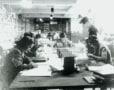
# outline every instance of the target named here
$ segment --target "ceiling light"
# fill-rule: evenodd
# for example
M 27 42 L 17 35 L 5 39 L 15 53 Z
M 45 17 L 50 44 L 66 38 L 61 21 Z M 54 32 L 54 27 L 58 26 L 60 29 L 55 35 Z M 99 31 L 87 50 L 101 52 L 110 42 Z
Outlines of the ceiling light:
M 51 11 L 50 19 L 52 20 L 53 18 L 54 12 L 54 8 L 52 6 Z
M 51 13 L 54 13 L 54 8 L 52 6 L 51 10 Z
M 42 18 L 38 19 L 41 21 L 39 22 L 43 22 L 43 19 Z
M 53 15 L 51 13 L 50 17 L 51 21 L 53 19 Z
M 25 8 L 32 8 L 32 0 L 22 0 L 21 2 L 21 6 Z

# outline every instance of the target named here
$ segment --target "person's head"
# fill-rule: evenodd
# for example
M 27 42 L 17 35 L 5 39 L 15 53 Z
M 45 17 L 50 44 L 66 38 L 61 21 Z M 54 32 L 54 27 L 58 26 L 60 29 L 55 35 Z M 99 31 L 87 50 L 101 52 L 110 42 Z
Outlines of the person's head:
M 64 34 L 63 32 L 59 34 L 60 39 L 61 38 L 65 38 L 65 32 Z
M 47 35 L 49 38 L 51 35 L 50 31 Z
M 28 37 L 34 37 L 34 34 L 31 32 L 26 32 L 24 33 L 24 37 L 30 36 Z
M 89 33 L 88 40 L 87 40 L 89 44 L 98 45 L 99 43 L 97 36 L 98 30 L 93 26 L 91 26 L 88 31 Z
M 39 34 L 38 33 L 35 37 L 35 39 L 37 39 L 41 38 L 41 35 Z
M 19 40 L 14 43 L 16 43 L 16 47 L 17 47 L 22 50 L 25 51 L 31 48 L 34 42 L 33 38 L 32 38 L 28 36 L 24 37 Z
M 80 22 L 80 24 L 84 24 L 88 22 L 89 21 L 87 17 L 83 17 Z
M 93 26 L 91 26 L 88 31 L 89 32 L 89 36 L 92 35 L 97 36 L 98 31 L 97 28 L 96 28 Z

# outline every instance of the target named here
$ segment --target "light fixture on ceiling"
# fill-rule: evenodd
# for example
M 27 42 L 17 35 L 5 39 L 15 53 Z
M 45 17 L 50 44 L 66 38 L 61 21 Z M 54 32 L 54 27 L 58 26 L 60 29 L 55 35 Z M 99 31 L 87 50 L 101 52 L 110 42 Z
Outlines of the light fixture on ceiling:
M 33 4 L 32 6 L 32 0 L 21 0 L 21 6 L 25 8 L 32 8 Z
M 50 17 L 51 21 L 53 19 L 53 15 L 51 13 Z
M 51 13 L 54 13 L 54 8 L 52 6 L 51 10 Z
M 53 19 L 54 11 L 54 7 L 52 7 L 51 10 L 50 19 L 52 20 Z
M 41 21 L 39 22 L 43 22 L 43 19 L 42 18 L 38 19 Z

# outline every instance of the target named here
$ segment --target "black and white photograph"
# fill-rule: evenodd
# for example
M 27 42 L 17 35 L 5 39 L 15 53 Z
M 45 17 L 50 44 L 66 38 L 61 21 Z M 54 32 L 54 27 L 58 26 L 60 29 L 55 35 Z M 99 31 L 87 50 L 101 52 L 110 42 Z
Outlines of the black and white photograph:
M 114 9 L 114 0 L 0 0 L 0 90 L 114 90 Z

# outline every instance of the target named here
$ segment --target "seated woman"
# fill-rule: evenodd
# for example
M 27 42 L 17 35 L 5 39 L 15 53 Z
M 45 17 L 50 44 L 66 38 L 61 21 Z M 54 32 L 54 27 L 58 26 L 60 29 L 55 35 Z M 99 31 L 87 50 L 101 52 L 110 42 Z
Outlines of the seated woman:
M 26 69 L 30 69 L 34 67 L 33 63 L 25 57 L 25 52 L 30 49 L 33 43 L 33 42 L 32 38 L 28 37 L 24 37 L 19 40 L 14 43 L 16 44 L 14 48 L 12 49 L 11 50 L 7 56 L 6 54 L 6 56 L 3 68 L 3 74 L 2 72 L 4 79 L 4 85 L 6 85 L 5 88 L 9 88 L 8 87 L 11 83 L 12 81 L 18 73 L 22 70 Z
M 27 57 L 35 57 L 36 55 L 36 54 L 38 47 L 37 39 L 36 36 L 38 35 L 34 36 L 35 35 L 31 32 L 26 32 L 25 34 L 24 32 L 24 37 L 31 37 L 33 40 L 34 41 L 32 46 L 31 49 L 30 49 L 25 53 Z
M 65 33 L 63 33 L 63 32 L 59 34 L 60 39 L 57 40 L 54 46 L 59 48 L 66 47 L 71 47 L 73 44 L 71 41 L 66 38 Z
M 109 64 L 113 64 L 111 55 L 110 51 L 106 45 L 103 45 L 103 43 L 101 43 L 99 39 L 97 37 L 97 29 L 95 28 L 90 28 L 89 31 L 89 36 L 87 40 L 86 41 L 88 52 L 89 59 L 93 61 L 91 61 L 92 63 L 105 64 L 103 63 Z
M 52 34 L 49 32 L 47 35 L 47 39 L 52 40 Z
M 42 36 L 41 34 L 37 34 L 36 37 L 36 41 L 38 45 L 38 49 L 43 48 L 41 47 L 47 46 L 51 47 L 53 43 L 52 42 L 51 40 L 47 39 L 47 38 Z

